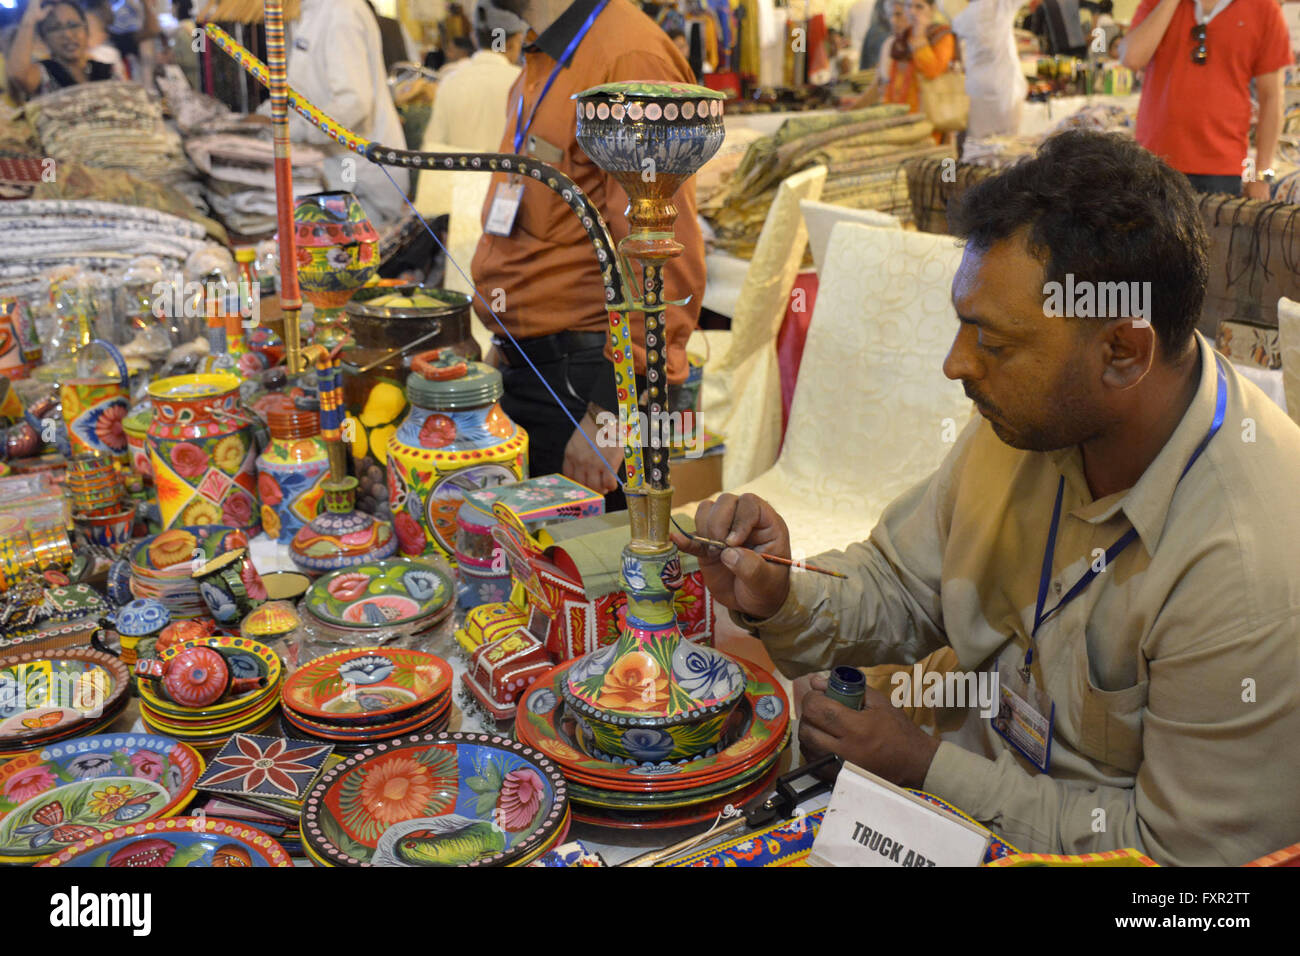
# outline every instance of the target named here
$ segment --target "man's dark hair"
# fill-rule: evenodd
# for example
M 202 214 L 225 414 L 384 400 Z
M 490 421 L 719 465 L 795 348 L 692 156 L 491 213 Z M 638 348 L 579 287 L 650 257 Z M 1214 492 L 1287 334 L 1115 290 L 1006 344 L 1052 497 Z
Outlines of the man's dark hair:
M 1208 279 L 1208 239 L 1189 180 L 1125 135 L 1071 129 L 1045 140 L 1036 154 L 969 189 L 947 213 L 951 232 L 980 251 L 1025 229 L 1029 251 L 1043 262 L 1046 280 L 1065 284 L 1068 273 L 1078 282 L 1150 282 L 1149 316 L 1167 360 L 1183 354 L 1199 318 Z
M 467 55 L 471 55 L 475 52 L 473 43 L 468 36 L 458 36 L 451 39 L 452 45 L 466 53 Z M 490 35 L 489 33 L 489 48 L 490 46 Z

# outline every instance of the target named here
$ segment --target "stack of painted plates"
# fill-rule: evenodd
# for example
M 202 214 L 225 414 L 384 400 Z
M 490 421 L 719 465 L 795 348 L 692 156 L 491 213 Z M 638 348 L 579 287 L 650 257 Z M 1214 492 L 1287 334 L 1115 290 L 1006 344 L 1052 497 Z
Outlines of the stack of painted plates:
M 53 742 L 98 732 L 113 723 L 129 701 L 130 678 L 125 665 L 115 656 L 89 648 L 65 648 L 31 651 L 0 658 L 0 761 L 42 749 Z
M 203 760 L 192 748 L 169 737 L 145 733 L 120 733 L 70 739 L 12 760 L 0 767 L 0 862 L 32 862 L 95 841 L 124 824 L 149 825 L 179 813 L 194 796 L 194 787 L 203 769 Z
M 283 673 L 280 659 L 271 649 L 255 641 L 243 637 L 207 636 L 170 645 L 158 656 L 164 666 L 184 650 L 196 647 L 209 647 L 224 657 L 232 678 L 262 678 L 264 682 L 260 688 L 201 707 L 187 707 L 167 698 L 160 683 L 142 679 L 138 681 L 141 717 L 150 730 L 171 735 L 201 750 L 219 749 L 233 733 L 257 733 L 272 726 L 276 720 Z
M 202 550 L 204 562 L 238 545 L 247 545 L 247 539 L 243 532 L 233 528 L 213 525 L 173 528 L 143 540 L 130 550 L 131 579 L 130 588 L 134 597 L 157 599 L 169 610 L 172 621 L 211 616 L 200 595 L 198 583 L 191 577 L 197 550 Z M 232 535 L 238 535 L 234 542 L 229 541 Z
M 358 565 L 330 573 L 314 581 L 303 600 L 308 623 L 319 639 L 353 645 L 385 643 L 399 637 L 426 633 L 441 623 L 453 611 L 455 591 L 453 578 L 446 567 L 433 559 L 391 558 Z
M 326 772 L 305 799 L 300 826 L 307 857 L 318 866 L 511 866 L 527 864 L 564 840 L 570 824 L 568 786 L 557 766 L 533 748 L 494 735 L 456 733 L 448 735 L 415 735 L 364 749 Z
M 683 762 L 656 761 L 656 749 L 668 754 L 673 741 L 657 729 L 630 728 L 623 742 L 644 755 L 643 761 L 614 762 L 587 754 L 574 718 L 567 711 L 559 690 L 572 662 L 565 662 L 540 676 L 521 699 L 514 730 L 520 741 L 538 750 L 559 764 L 570 785 L 574 819 L 587 823 L 624 828 L 654 829 L 681 826 L 714 819 L 727 805 L 738 806 L 764 791 L 778 772 L 778 762 L 789 737 L 789 708 L 784 691 L 770 674 L 749 661 L 738 659 L 748 680 L 745 694 L 736 708 L 720 748 Z
M 285 682 L 282 693 L 282 726 L 287 736 L 326 741 L 343 750 L 356 749 L 378 742 L 419 732 L 436 732 L 447 728 L 451 711 L 452 667 L 436 655 L 408 649 L 377 647 L 343 649 L 314 659 L 293 673 Z

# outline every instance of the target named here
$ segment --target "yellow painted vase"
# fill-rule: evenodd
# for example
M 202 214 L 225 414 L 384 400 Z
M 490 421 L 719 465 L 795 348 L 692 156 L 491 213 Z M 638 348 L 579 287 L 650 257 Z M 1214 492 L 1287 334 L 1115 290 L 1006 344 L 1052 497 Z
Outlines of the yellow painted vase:
M 465 492 L 517 482 L 527 477 L 528 435 L 499 408 L 503 385 L 499 371 L 481 362 L 468 361 L 449 349 L 427 351 L 414 357 L 406 391 L 412 408 L 388 443 L 387 458 L 390 503 L 400 551 L 411 556 L 432 550 L 454 562 L 458 511 Z
M 150 459 L 164 527 L 216 524 L 257 532 L 260 528 L 255 465 L 256 447 L 251 416 L 239 406 L 239 379 L 227 372 L 170 377 L 153 383 L 148 390 L 155 410 L 148 431 Z

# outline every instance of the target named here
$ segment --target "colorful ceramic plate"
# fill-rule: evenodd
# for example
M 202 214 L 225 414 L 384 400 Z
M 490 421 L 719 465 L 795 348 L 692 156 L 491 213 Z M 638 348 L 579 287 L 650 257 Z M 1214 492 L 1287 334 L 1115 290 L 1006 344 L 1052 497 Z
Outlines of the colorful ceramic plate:
M 96 735 L 106 730 L 114 724 L 125 708 L 127 698 L 124 696 L 122 701 L 114 710 L 106 712 L 101 719 L 87 721 L 83 724 L 71 725 L 66 732 L 61 732 L 23 746 L 17 746 L 0 752 L 0 764 L 17 757 L 30 755 L 44 748 L 79 737 Z
M 316 722 L 349 725 L 392 722 L 430 705 L 450 689 L 453 670 L 446 661 L 434 655 L 409 649 L 368 647 L 337 651 L 312 660 L 289 676 L 284 685 L 282 699 L 286 709 Z
M 454 583 L 443 571 L 432 564 L 409 558 L 393 558 L 359 565 L 330 573 L 315 581 L 304 598 L 310 614 L 329 625 L 350 629 L 383 628 L 411 624 L 433 616 L 448 608 L 455 595 Z
M 568 811 L 567 785 L 558 768 L 542 754 L 523 744 L 495 736 L 459 733 L 447 735 L 415 735 L 367 748 L 327 772 L 308 795 L 303 808 L 301 832 L 317 856 L 333 865 L 395 865 L 399 866 L 504 865 L 528 855 L 557 838 Z
M 16 758 L 0 769 L 0 857 L 33 859 L 47 855 L 128 822 L 149 820 L 174 815 L 187 803 L 203 767 L 203 760 L 192 748 L 171 737 L 153 734 L 126 733 L 77 738 Z
M 650 765 L 620 764 L 585 755 L 565 719 L 564 704 L 558 690 L 572 662 L 566 662 L 539 676 L 520 701 L 514 732 L 520 739 L 558 762 L 576 781 L 601 788 L 643 792 L 663 792 L 691 788 L 729 777 L 748 768 L 784 741 L 789 724 L 789 708 L 784 691 L 771 675 L 750 661 L 738 658 L 747 679 L 746 691 L 733 718 L 740 725 L 723 738 L 733 740 L 721 752 L 686 762 Z
M 450 709 L 451 695 L 447 694 L 438 698 L 429 706 L 399 720 L 380 724 L 370 724 L 359 726 L 339 725 L 313 721 L 289 710 L 284 711 L 285 719 L 317 736 L 336 737 L 343 739 L 378 740 L 413 732 L 418 728 L 436 720 Z
M 766 774 L 781 757 L 785 748 L 782 746 L 764 758 L 756 765 L 730 778 L 703 786 L 684 790 L 653 794 L 632 793 L 595 788 L 570 781 L 570 796 L 575 805 L 610 809 L 659 810 L 697 805 L 721 796 L 735 793 Z
M 239 822 L 207 817 L 181 817 L 118 827 L 63 850 L 38 864 L 45 867 L 290 867 L 294 864 L 283 848 L 267 834 Z
M 449 705 L 433 718 L 424 720 L 402 733 L 389 733 L 368 737 L 347 737 L 310 730 L 295 723 L 281 715 L 281 726 L 283 731 L 287 733 L 291 732 L 303 738 L 332 744 L 339 755 L 350 755 L 377 743 L 387 743 L 412 734 L 440 734 L 446 731 L 450 723 L 451 711 Z
M 57 650 L 31 651 L 0 658 L 0 750 L 22 749 L 32 744 L 73 733 L 122 706 L 130 683 L 126 666 L 115 656 L 89 648 L 66 648 Z
M 774 766 L 766 775 L 739 791 L 686 807 L 656 810 L 607 809 L 575 804 L 572 815 L 576 821 L 592 825 L 620 829 L 651 830 L 668 829 L 715 821 L 728 807 L 737 808 L 770 789 L 780 770 Z
M 202 646 L 214 649 L 224 657 L 233 677 L 240 678 L 261 676 L 267 681 L 263 687 L 240 696 L 224 700 L 204 708 L 187 708 L 161 697 L 153 682 L 142 680 L 138 681 L 141 701 L 161 716 L 167 715 L 180 718 L 210 717 L 214 718 L 237 714 L 249 708 L 254 700 L 260 701 L 264 696 L 273 696 L 281 678 L 282 666 L 279 658 L 271 649 L 260 643 L 246 638 L 213 635 L 170 645 L 159 657 L 165 663 L 185 649 Z

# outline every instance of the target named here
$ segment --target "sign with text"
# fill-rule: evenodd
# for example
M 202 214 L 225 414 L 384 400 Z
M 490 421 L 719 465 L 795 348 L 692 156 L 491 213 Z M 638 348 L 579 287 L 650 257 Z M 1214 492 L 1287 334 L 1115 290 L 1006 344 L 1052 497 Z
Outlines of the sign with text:
M 991 838 L 987 831 L 966 820 L 947 813 L 916 796 L 848 762 L 841 770 L 829 805 L 807 863 L 811 866 L 922 867 L 934 866 L 979 866 Z

